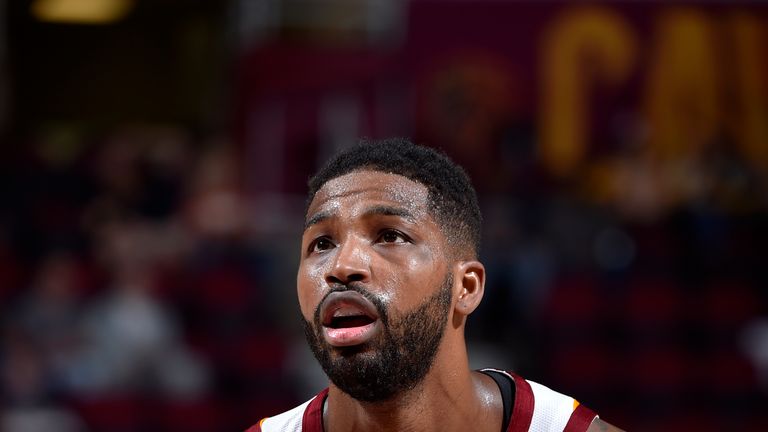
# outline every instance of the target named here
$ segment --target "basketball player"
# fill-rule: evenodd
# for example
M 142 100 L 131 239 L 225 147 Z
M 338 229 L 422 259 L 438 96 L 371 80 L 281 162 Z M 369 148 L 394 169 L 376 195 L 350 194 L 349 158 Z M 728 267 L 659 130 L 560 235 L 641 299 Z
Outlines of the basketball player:
M 463 331 L 468 317 L 479 304 L 484 294 L 485 267 L 477 260 L 482 221 L 475 192 L 465 172 L 442 154 L 399 138 L 376 142 L 364 142 L 334 157 L 309 183 L 309 193 L 297 281 L 298 297 L 308 344 L 330 380 L 330 386 L 305 403 L 285 413 L 264 419 L 247 432 L 298 431 L 326 432 L 353 431 L 613 431 L 620 430 L 600 420 L 595 413 L 569 397 L 505 371 L 493 369 L 470 370 Z

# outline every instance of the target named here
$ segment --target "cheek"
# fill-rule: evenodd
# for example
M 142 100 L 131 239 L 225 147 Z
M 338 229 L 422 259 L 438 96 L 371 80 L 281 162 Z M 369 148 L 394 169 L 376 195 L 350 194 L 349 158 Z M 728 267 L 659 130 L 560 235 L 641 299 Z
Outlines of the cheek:
M 414 251 L 402 263 L 402 271 L 395 272 L 391 275 L 390 286 L 401 288 L 387 291 L 392 294 L 392 299 L 403 305 L 406 310 L 421 303 L 426 298 L 430 297 L 444 278 L 446 269 L 433 249 L 425 247 Z
M 316 308 L 322 297 L 323 293 L 323 272 L 321 266 L 309 266 L 302 263 L 299 268 L 297 275 L 297 293 L 301 311 L 305 318 L 311 321 Z

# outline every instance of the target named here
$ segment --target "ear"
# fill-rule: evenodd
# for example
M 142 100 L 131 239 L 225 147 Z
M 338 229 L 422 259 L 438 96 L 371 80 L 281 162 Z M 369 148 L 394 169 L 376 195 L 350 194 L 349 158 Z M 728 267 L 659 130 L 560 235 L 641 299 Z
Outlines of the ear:
M 466 316 L 472 313 L 480 303 L 484 294 L 485 274 L 485 269 L 483 264 L 478 261 L 461 261 L 456 264 L 454 276 L 454 287 L 456 300 L 455 309 L 458 315 Z

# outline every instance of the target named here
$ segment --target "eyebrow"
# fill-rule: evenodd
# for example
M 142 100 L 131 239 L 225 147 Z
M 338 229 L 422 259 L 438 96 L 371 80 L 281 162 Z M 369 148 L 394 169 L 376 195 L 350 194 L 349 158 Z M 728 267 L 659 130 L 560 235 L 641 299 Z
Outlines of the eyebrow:
M 362 216 L 366 217 L 375 215 L 392 216 L 400 217 L 405 219 L 411 223 L 417 223 L 416 218 L 413 213 L 406 209 L 405 208 L 380 205 L 382 206 L 374 206 L 366 209 Z M 304 225 L 304 230 L 306 230 L 310 227 L 334 216 L 335 212 L 327 211 L 321 211 L 307 219 Z
M 315 214 L 311 217 L 307 219 L 304 225 L 304 229 L 305 231 L 310 227 L 323 221 L 330 218 L 334 214 L 329 211 L 322 211 Z
M 364 212 L 363 216 L 381 215 L 388 216 L 395 216 L 403 218 L 412 223 L 416 223 L 416 219 L 413 213 L 402 207 L 385 206 L 374 206 L 369 208 Z

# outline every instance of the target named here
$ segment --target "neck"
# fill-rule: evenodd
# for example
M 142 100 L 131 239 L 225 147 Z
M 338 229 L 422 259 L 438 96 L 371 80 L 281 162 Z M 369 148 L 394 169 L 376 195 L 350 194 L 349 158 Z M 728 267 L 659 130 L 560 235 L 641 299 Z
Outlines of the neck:
M 331 384 L 324 409 L 324 424 L 326 432 L 338 432 L 358 430 L 375 431 L 449 431 L 470 430 L 498 432 L 501 428 L 503 411 L 500 393 L 497 386 L 489 377 L 469 369 L 465 348 L 457 358 L 444 358 L 444 352 L 458 352 L 443 346 L 436 358 L 433 366 L 421 382 L 414 388 L 383 402 L 362 402 L 354 399 Z

